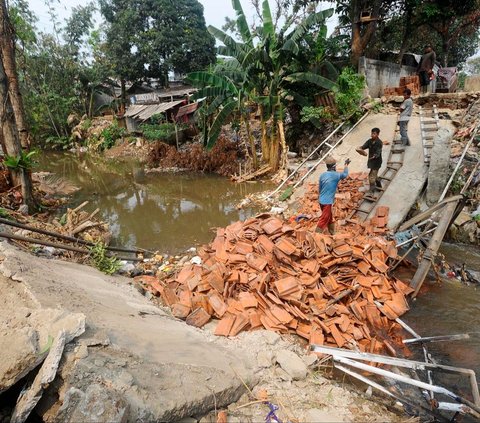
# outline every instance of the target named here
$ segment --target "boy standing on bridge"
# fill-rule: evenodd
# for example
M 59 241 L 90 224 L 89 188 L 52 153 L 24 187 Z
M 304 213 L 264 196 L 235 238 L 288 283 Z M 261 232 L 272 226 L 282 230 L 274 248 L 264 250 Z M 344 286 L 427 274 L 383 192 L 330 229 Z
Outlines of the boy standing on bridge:
M 411 90 L 407 88 L 403 91 L 404 100 L 400 107 L 399 127 L 400 131 L 401 141 L 403 146 L 409 146 L 410 142 L 408 136 L 408 124 L 412 113 L 413 107 L 413 101 L 411 98 Z
M 382 153 L 383 141 L 379 138 L 380 128 L 373 128 L 371 131 L 371 138 L 365 142 L 362 146 L 357 148 L 356 151 L 363 156 L 367 156 L 366 150 L 368 150 L 368 157 L 367 166 L 370 170 L 368 180 L 369 178 L 369 183 L 370 193 L 372 194 L 377 191 L 377 187 L 381 189 L 381 182 L 378 176 L 378 172 L 381 167 L 382 163 Z
M 316 232 L 325 233 L 329 232 L 332 236 L 334 233 L 334 228 L 332 208 L 333 205 L 338 184 L 340 180 L 345 179 L 348 175 L 348 166 L 351 160 L 347 159 L 345 162 L 345 168 L 343 172 L 336 172 L 336 161 L 333 157 L 329 157 L 324 161 L 327 167 L 327 171 L 321 174 L 319 180 L 319 202 L 322 214 L 317 224 Z

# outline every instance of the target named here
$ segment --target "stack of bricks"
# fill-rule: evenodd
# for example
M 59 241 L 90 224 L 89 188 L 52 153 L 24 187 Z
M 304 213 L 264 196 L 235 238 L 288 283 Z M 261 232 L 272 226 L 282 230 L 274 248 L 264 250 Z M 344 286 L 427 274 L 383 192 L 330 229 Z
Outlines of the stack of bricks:
M 384 88 L 383 95 L 388 96 L 403 95 L 403 91 L 407 88 L 411 90 L 412 95 L 418 95 L 420 91 L 420 87 L 419 78 L 416 74 L 412 76 L 400 77 L 400 87 L 388 87 Z

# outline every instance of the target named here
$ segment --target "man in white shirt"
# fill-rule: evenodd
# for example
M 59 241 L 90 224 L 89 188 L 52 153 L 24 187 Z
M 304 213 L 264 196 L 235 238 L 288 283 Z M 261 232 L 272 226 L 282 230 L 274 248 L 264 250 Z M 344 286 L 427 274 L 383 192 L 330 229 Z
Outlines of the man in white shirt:
M 399 124 L 401 140 L 403 146 L 409 146 L 410 142 L 408 136 L 408 124 L 412 113 L 413 107 L 413 101 L 411 98 L 411 90 L 407 88 L 403 91 L 404 100 L 400 107 L 401 113 L 400 111 Z

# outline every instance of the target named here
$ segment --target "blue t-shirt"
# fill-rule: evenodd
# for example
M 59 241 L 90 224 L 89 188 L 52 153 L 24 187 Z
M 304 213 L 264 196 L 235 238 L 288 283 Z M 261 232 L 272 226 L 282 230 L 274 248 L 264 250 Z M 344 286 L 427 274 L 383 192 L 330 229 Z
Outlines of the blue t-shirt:
M 346 178 L 348 175 L 348 168 L 345 168 L 342 173 L 335 171 L 327 171 L 321 174 L 319 180 L 319 204 L 326 205 L 333 204 L 335 195 L 339 181 Z

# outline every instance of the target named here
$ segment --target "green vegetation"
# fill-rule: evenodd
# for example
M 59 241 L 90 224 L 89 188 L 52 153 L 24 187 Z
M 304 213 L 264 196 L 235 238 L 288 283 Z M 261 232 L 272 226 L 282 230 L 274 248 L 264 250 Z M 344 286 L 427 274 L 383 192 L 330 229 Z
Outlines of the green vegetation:
M 175 124 L 171 123 L 164 123 L 162 124 L 145 124 L 141 125 L 140 129 L 142 130 L 144 138 L 148 141 L 166 141 L 175 134 Z
M 119 260 L 115 257 L 107 255 L 107 251 L 104 244 L 100 243 L 96 243 L 95 245 L 89 248 L 91 257 L 91 261 L 92 265 L 102 272 L 109 275 L 113 274 L 121 268 L 121 264 Z
M 302 117 L 301 118 L 301 122 L 304 123 L 317 121 L 332 120 L 335 118 L 336 112 L 331 110 L 331 108 L 322 106 L 318 107 L 312 106 L 306 106 L 302 108 L 300 113 Z
M 159 78 L 164 86 L 168 86 L 168 72 L 175 71 L 185 73 L 197 70 L 203 69 L 215 60 L 214 38 L 207 32 L 203 12 L 203 6 L 196 0 L 177 0 L 173 2 L 169 0 L 100 0 L 100 10 L 107 23 L 105 35 L 106 37 L 105 54 L 113 69 L 114 76 L 120 80 L 122 89 L 122 104 L 126 103 L 125 85 L 127 81 L 135 81 L 147 77 Z
M 168 87 L 170 74 L 188 75 L 188 80 L 200 89 L 197 98 L 206 98 L 197 114 L 202 139 L 206 148 L 212 148 L 226 123 L 234 122 L 244 129 L 253 167 L 259 167 L 257 148 L 250 126 L 251 112 L 257 112 L 261 122 L 261 159 L 275 170 L 285 164 L 286 144 L 284 122 L 289 115 L 291 133 L 302 133 L 301 123 L 320 127 L 330 120 L 358 114 L 364 81 L 355 71 L 360 56 L 384 59 L 383 55 L 398 51 L 398 61 L 407 51 L 420 53 L 427 42 L 433 44 L 442 65 L 461 66 L 478 47 L 480 20 L 480 0 L 444 0 L 437 2 L 426 0 L 337 0 L 330 2 L 339 16 L 339 26 L 328 38 L 326 22 L 333 14 L 334 9 L 319 10 L 321 2 L 311 0 L 231 0 L 235 14 L 221 30 L 212 26 L 206 27 L 202 5 L 196 0 L 108 0 L 90 1 L 72 8 L 71 16 L 62 22 L 56 14 L 57 0 L 45 0 L 55 34 L 44 33 L 37 28 L 37 19 L 26 0 L 12 0 L 9 4 L 9 13 L 15 32 L 17 70 L 29 129 L 37 146 L 64 149 L 71 147 L 69 116 L 87 116 L 83 125 L 85 130 L 102 107 L 123 113 L 126 103 L 126 86 L 154 78 L 161 87 Z M 162 115 L 141 127 L 148 141 L 172 137 L 174 130 Z M 91 143 L 98 150 L 109 149 L 122 134 L 119 128 L 109 128 Z M 336 108 L 316 107 L 315 97 L 327 91 L 333 92 Z M 253 4 L 257 15 L 252 23 L 248 22 L 241 6 L 249 1 Z M 464 67 L 466 74 L 478 73 L 480 59 L 472 59 Z M 98 10 L 105 21 L 97 25 L 93 17 Z M 112 102 L 104 99 L 102 105 L 96 100 L 100 94 L 110 96 Z M 363 23 L 358 18 L 363 11 L 372 15 Z M 120 99 L 114 92 L 120 86 L 122 94 Z M 352 68 L 344 68 L 349 57 Z
M 365 80 L 363 76 L 358 74 L 350 67 L 346 67 L 342 71 L 337 80 L 337 87 L 333 90 L 334 92 L 335 100 L 340 116 L 345 117 L 349 116 L 353 114 L 357 114 L 361 112 L 360 107 L 360 101 L 363 96 L 363 91 L 365 88 Z
M 38 151 L 34 150 L 28 152 L 22 151 L 19 156 L 12 156 L 6 155 L 4 158 L 3 163 L 8 169 L 13 170 L 23 169 L 30 170 L 34 167 L 35 163 L 34 157 L 38 154 Z
M 293 21 L 289 20 L 281 29 L 276 28 L 268 0 L 262 2 L 262 17 L 263 25 L 253 33 L 249 27 L 240 2 L 235 0 L 231 2 L 236 12 L 236 32 L 242 40 L 238 41 L 226 33 L 212 26 L 207 29 L 223 44 L 217 52 L 226 58 L 209 71 L 189 73 L 188 80 L 200 89 L 195 98 L 207 98 L 198 114 L 205 145 L 210 149 L 215 144 L 223 125 L 231 116 L 244 124 L 248 139 L 253 166 L 257 167 L 256 147 L 249 126 L 249 111 L 251 105 L 259 109 L 262 129 L 262 159 L 274 170 L 285 166 L 287 149 L 283 122 L 287 108 L 293 103 L 305 106 L 312 105 L 312 99 L 305 98 L 305 93 L 314 94 L 318 88 L 330 90 L 335 87 L 335 70 L 325 59 L 323 47 L 326 35 L 326 21 L 333 13 L 333 9 L 312 13 L 291 29 Z M 321 73 L 334 75 L 332 80 Z M 306 57 L 310 58 L 313 62 L 307 62 Z
M 110 148 L 114 146 L 116 141 L 125 135 L 126 131 L 124 128 L 119 127 L 118 122 L 114 121 L 111 125 L 103 130 L 100 135 L 100 139 L 102 140 L 101 145 L 101 150 L 105 150 Z

